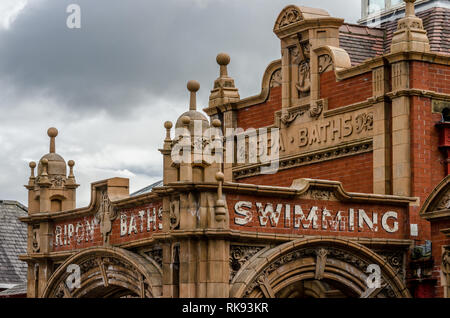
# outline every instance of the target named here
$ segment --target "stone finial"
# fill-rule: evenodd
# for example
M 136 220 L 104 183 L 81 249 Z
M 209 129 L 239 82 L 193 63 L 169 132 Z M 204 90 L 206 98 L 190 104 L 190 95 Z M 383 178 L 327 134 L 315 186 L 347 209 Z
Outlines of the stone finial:
M 68 164 L 70 170 L 69 174 L 69 178 L 74 178 L 73 168 L 75 164 L 76 163 L 72 160 L 70 160 L 69 159 Z
M 30 186 L 34 186 L 35 182 L 35 174 L 36 162 L 32 161 L 29 164 L 30 170 L 31 168 L 31 173 L 29 179 L 29 181 L 28 185 Z
M 36 167 L 36 162 L 32 161 L 29 164 L 30 169 L 31 167 L 31 172 L 30 179 L 34 179 L 35 178 L 35 174 L 34 170 Z
M 50 138 L 50 153 L 55 153 L 55 138 L 56 138 L 58 134 L 58 130 L 56 128 L 52 127 L 48 129 L 47 133 Z
M 182 116 L 181 119 L 182 124 L 187 127 L 190 123 L 191 120 L 189 116 Z
M 167 121 L 164 123 L 164 127 L 166 130 L 166 135 L 165 142 L 171 142 L 171 129 L 173 126 L 172 122 L 171 121 Z
M 48 159 L 45 158 L 41 160 L 41 162 L 43 166 L 43 168 L 41 176 L 48 176 L 47 170 L 48 168 Z
M 230 57 L 228 54 L 224 53 L 219 53 L 216 58 L 217 63 L 220 65 L 220 77 L 228 77 L 227 65 L 230 63 Z
M 212 126 L 216 128 L 220 128 L 222 124 L 220 120 L 218 119 L 214 119 L 212 122 Z
M 240 100 L 238 90 L 235 86 L 234 79 L 228 76 L 228 72 L 227 67 L 230 62 L 230 56 L 226 53 L 219 53 L 216 58 L 216 60 L 220 67 L 220 71 L 219 76 L 215 81 L 213 90 L 211 92 L 209 99 L 209 107 L 215 107 L 233 102 L 236 102 Z
M 216 221 L 220 222 L 225 220 L 226 214 L 225 206 L 225 202 L 222 198 L 223 194 L 223 190 L 224 174 L 220 171 L 216 173 L 215 178 L 218 183 L 218 188 L 217 192 L 218 198 L 216 202 L 215 211 L 215 215 Z
M 39 186 L 43 187 L 50 186 L 51 184 L 48 177 L 48 163 L 49 163 L 48 159 L 45 158 L 41 160 L 42 167 L 42 171 L 39 177 L 39 181 L 38 182 Z
M 187 88 L 190 92 L 190 110 L 196 110 L 196 92 L 200 89 L 200 85 L 198 81 L 192 80 L 190 80 L 187 84 Z
M 416 0 L 404 0 L 405 4 L 405 13 L 406 17 L 411 17 L 415 16 L 415 7 L 414 2 L 415 4 Z
M 191 122 L 191 118 L 188 116 L 185 115 L 180 118 L 181 120 L 181 122 L 185 129 L 182 134 L 182 136 L 187 137 L 191 136 L 190 135 L 189 130 L 189 126 Z M 187 140 L 189 139 L 185 139 L 185 141 Z
M 430 52 L 430 47 L 429 40 L 423 26 L 423 21 L 415 15 L 415 11 L 414 4 L 416 0 L 404 0 L 405 4 L 405 18 L 399 19 L 397 29 L 393 36 L 391 46 L 391 53 L 411 51 L 422 52 Z

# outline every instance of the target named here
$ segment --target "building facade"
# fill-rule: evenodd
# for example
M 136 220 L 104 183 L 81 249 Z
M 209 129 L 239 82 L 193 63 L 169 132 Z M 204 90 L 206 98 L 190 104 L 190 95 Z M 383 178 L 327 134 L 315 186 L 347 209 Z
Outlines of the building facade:
M 261 94 L 242 99 L 227 68 L 231 58 L 223 52 L 216 57 L 220 70 L 203 113 L 197 110 L 196 93 L 201 86 L 195 81 L 188 82 L 190 108 L 173 123 L 165 122 L 166 137 L 161 150 L 164 170 L 162 182 L 130 196 L 128 179 L 116 178 L 95 182 L 91 186 L 91 204 L 84 208 L 76 208 L 76 184 L 73 161 L 66 162 L 55 150 L 56 128 L 49 128 L 50 152 L 37 163 L 30 163 L 28 216 L 20 219 L 28 225 L 28 252 L 20 258 L 28 264 L 28 297 L 392 297 L 450 297 L 450 185 L 448 151 L 450 144 L 450 125 L 447 121 L 450 104 L 450 53 L 444 40 L 448 9 L 435 6 L 421 12 L 423 19 L 415 15 L 414 0 L 406 0 L 403 17 L 378 28 L 345 23 L 324 10 L 290 5 L 283 9 L 275 22 L 273 31 L 280 41 L 281 58 L 270 63 L 263 74 Z

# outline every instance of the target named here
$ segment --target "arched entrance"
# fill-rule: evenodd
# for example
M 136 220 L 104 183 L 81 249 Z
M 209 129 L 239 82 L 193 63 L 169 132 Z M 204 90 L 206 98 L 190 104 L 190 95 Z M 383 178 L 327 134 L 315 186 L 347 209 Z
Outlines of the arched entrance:
M 100 248 L 88 248 L 74 255 L 65 261 L 52 275 L 42 296 L 45 298 L 104 298 L 137 297 L 145 298 L 160 297 L 162 292 L 162 286 L 161 279 L 162 275 L 161 270 L 157 264 L 145 258 L 134 253 L 120 248 L 108 247 L 102 247 Z M 73 284 L 78 267 L 80 275 L 79 286 Z
M 381 257 L 366 247 L 348 240 L 337 238 L 318 238 L 316 239 L 303 239 L 286 243 L 261 253 L 246 264 L 233 279 L 229 297 L 301 298 L 350 297 L 393 297 L 397 298 L 410 297 L 409 292 L 400 277 L 386 261 Z M 381 288 L 368 288 L 367 281 L 368 276 L 367 269 L 372 264 L 380 269 Z

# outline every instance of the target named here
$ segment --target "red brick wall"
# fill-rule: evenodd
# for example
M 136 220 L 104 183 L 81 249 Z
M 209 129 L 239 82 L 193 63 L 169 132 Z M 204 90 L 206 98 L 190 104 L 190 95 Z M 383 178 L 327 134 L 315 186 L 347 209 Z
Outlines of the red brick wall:
M 321 98 L 328 98 L 328 109 L 333 109 L 364 101 L 372 96 L 372 73 L 370 72 L 340 81 L 336 81 L 335 75 L 334 71 L 324 72 L 320 77 L 320 94 Z
M 433 278 L 437 280 L 435 292 L 436 292 L 436 297 L 444 297 L 443 289 L 441 286 L 441 281 L 440 272 L 442 257 L 442 246 L 446 246 L 450 245 L 450 239 L 445 236 L 440 230 L 442 229 L 446 229 L 450 228 L 450 220 L 440 221 L 431 221 L 432 254 L 434 262 Z
M 429 98 L 417 97 L 411 97 L 411 111 L 410 115 L 411 121 L 411 159 L 412 179 L 411 186 L 412 196 L 419 197 L 422 205 L 435 186 L 445 177 L 445 166 L 443 163 L 443 154 L 438 150 L 439 135 L 435 125 L 441 118 L 439 114 L 433 114 L 431 111 L 431 101 Z M 419 224 L 419 235 L 420 241 L 430 239 L 430 226 L 429 222 L 422 219 L 418 214 L 419 207 L 413 207 L 410 211 L 410 223 Z
M 243 183 L 268 185 L 289 187 L 294 179 L 305 178 L 309 178 L 340 181 L 342 182 L 345 190 L 351 192 L 373 193 L 373 157 L 372 152 L 368 153 L 332 160 L 280 171 L 272 175 L 262 175 L 240 179 L 237 181 Z
M 425 62 L 411 61 L 410 64 L 410 87 L 412 88 L 428 90 L 434 91 L 439 93 L 443 93 L 450 94 L 450 66 L 434 64 Z
M 245 130 L 249 128 L 259 128 L 271 125 L 274 123 L 274 113 L 279 110 L 281 110 L 281 86 L 279 87 L 275 87 L 270 89 L 269 97 L 266 102 L 245 108 L 238 111 L 237 118 L 237 127 L 242 128 Z
M 119 211 L 117 218 L 112 223 L 112 228 L 110 236 L 110 244 L 118 244 L 151 237 L 153 233 L 160 232 L 159 226 L 162 222 L 161 215 L 158 214 L 162 205 L 161 201 L 145 205 Z M 71 219 L 54 223 L 54 228 L 52 241 L 53 247 L 53 251 L 64 251 L 78 249 L 82 249 L 90 247 L 103 245 L 103 238 L 101 233 L 99 224 L 93 224 L 94 216 Z M 136 232 L 132 226 L 133 231 L 127 231 L 126 235 L 121 235 L 121 220 L 122 214 L 126 219 L 126 229 L 129 230 L 131 223 L 136 226 Z M 55 244 L 56 240 L 56 226 L 61 227 L 62 233 L 61 239 L 63 245 Z M 87 235 L 87 230 L 86 221 L 93 227 L 93 235 Z M 74 233 L 69 240 L 68 229 L 69 225 L 73 226 Z M 149 215 L 151 220 L 156 220 L 156 222 L 147 222 L 148 217 Z M 78 222 L 80 226 L 78 233 L 76 231 Z M 139 215 L 140 210 L 145 212 Z
M 435 187 L 446 175 L 446 167 L 443 162 L 444 158 L 438 147 L 439 143 L 439 133 L 435 126 L 436 123 L 441 120 L 441 115 L 432 113 L 431 99 L 417 96 L 410 97 L 411 104 L 410 113 L 411 122 L 410 126 L 411 130 L 411 160 L 412 176 L 411 186 L 412 196 L 416 196 L 420 198 L 420 204 L 421 206 Z M 450 227 L 450 221 L 445 224 L 441 224 L 431 223 L 421 218 L 418 214 L 420 207 L 411 207 L 409 212 L 410 214 L 410 223 L 414 223 L 419 225 L 419 236 L 411 238 L 416 240 L 416 244 L 422 244 L 424 240 L 432 240 L 432 252 L 434 263 L 433 278 L 437 280 L 434 291 L 436 297 L 443 297 L 443 289 L 440 285 L 440 269 L 442 246 L 450 243 L 440 231 L 441 228 Z M 410 67 L 410 88 L 430 90 L 442 93 L 450 93 L 450 68 L 445 66 L 421 62 L 411 62 Z

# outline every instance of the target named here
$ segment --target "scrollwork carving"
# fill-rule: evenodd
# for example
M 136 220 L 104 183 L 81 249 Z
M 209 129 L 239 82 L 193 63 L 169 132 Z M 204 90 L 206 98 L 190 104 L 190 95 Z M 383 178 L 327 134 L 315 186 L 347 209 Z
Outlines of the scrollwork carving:
M 160 248 L 155 248 L 146 253 L 151 258 L 161 267 L 162 267 L 162 260 L 163 254 L 162 256 L 163 250 Z
M 310 194 L 311 199 L 318 200 L 330 200 L 334 198 L 334 194 L 330 191 L 326 190 L 314 189 L 312 189 L 308 191 L 309 196 Z
M 245 263 L 264 247 L 258 246 L 235 245 L 230 245 L 230 256 L 229 260 L 230 268 L 230 283 L 236 274 Z
M 295 8 L 288 8 L 290 9 L 286 10 L 281 18 L 279 23 L 278 28 L 284 27 L 291 24 L 298 22 L 302 20 L 302 16 L 300 12 Z
M 359 133 L 363 132 L 364 131 L 369 131 L 373 129 L 373 113 L 363 113 L 356 116 L 356 132 Z
M 327 54 L 319 56 L 318 61 L 319 59 L 319 65 L 318 69 L 320 75 L 321 74 L 329 70 L 332 70 L 333 68 L 333 62 L 331 56 Z
M 58 176 L 53 176 L 50 180 L 51 184 L 52 182 L 53 187 L 63 187 L 65 185 L 66 181 L 64 177 L 57 175 Z

